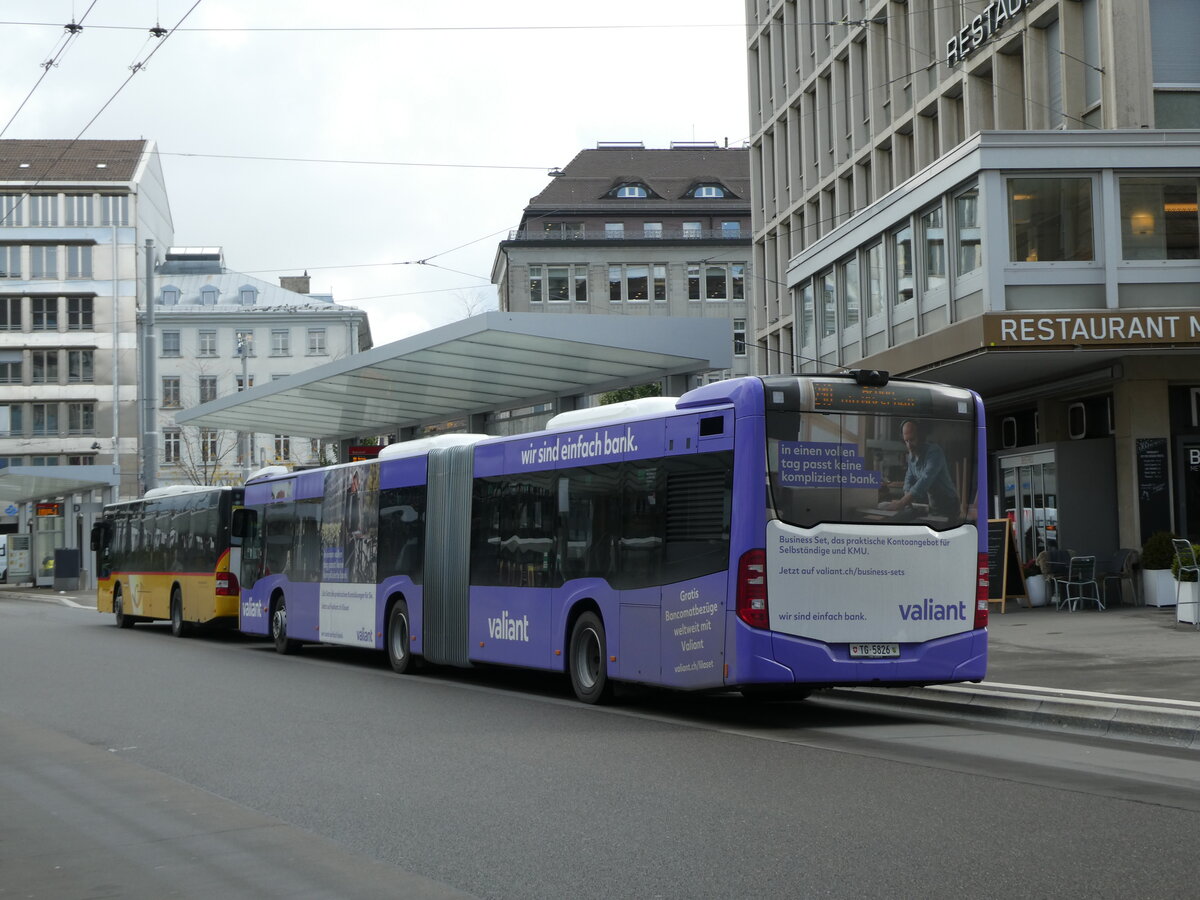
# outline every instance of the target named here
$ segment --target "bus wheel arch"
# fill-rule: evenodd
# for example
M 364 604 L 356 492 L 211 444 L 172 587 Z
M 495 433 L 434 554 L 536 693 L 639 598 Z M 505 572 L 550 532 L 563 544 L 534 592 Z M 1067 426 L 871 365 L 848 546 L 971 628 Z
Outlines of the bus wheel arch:
M 601 704 L 611 701 L 613 693 L 613 683 L 607 672 L 607 642 L 604 621 L 599 609 L 594 601 L 584 601 L 573 609 L 569 620 L 568 635 L 567 668 L 573 690 L 577 698 L 582 702 L 590 704 Z
M 385 614 L 385 643 L 391 665 L 394 671 L 400 674 L 410 673 L 418 669 L 419 661 L 412 650 L 412 640 L 411 619 L 406 599 L 402 593 L 396 593 L 389 597 Z
M 176 637 L 186 637 L 190 631 L 189 624 L 185 619 L 183 613 L 183 603 L 181 584 L 177 582 L 172 585 L 170 596 L 170 622 L 172 635 Z
M 271 595 L 270 606 L 270 625 L 271 635 L 277 652 L 284 655 L 294 653 L 299 647 L 299 642 L 288 637 L 287 616 L 287 607 L 285 598 L 282 590 L 277 588 Z

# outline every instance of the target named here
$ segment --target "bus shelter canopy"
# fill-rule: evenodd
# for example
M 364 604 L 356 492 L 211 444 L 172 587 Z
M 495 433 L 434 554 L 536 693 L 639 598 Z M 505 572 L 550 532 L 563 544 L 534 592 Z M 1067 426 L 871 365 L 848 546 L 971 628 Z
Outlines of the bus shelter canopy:
M 176 414 L 176 423 L 228 430 L 338 439 L 378 434 L 402 428 L 436 423 L 473 414 L 549 401 L 557 397 L 594 393 L 658 380 L 667 376 L 730 368 L 732 361 L 732 326 L 729 319 L 577 314 L 488 312 L 200 405 Z
M 119 483 L 119 476 L 111 466 L 77 466 L 11 466 L 0 468 L 0 513 L 9 504 L 15 504 L 116 487 Z

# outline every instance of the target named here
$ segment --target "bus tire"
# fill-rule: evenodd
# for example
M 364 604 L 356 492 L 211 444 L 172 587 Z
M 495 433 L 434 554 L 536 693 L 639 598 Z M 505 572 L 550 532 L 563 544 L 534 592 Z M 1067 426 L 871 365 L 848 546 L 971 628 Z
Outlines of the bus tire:
M 286 602 L 282 594 L 272 606 L 271 621 L 271 633 L 276 651 L 285 655 L 293 653 L 299 648 L 299 642 L 288 638 L 287 629 L 287 613 Z
M 186 637 L 190 632 L 189 624 L 183 619 L 182 598 L 180 590 L 177 586 L 172 589 L 170 604 L 170 619 L 172 635 L 178 638 Z
M 598 704 L 607 702 L 612 698 L 613 686 L 607 675 L 607 657 L 605 631 L 602 620 L 595 612 L 586 611 L 577 619 L 572 630 L 568 653 L 568 666 L 573 691 L 580 701 L 589 704 Z
M 389 660 L 394 671 L 401 674 L 409 673 L 416 669 L 416 661 L 411 648 L 411 634 L 409 613 L 405 599 L 398 599 L 389 612 L 386 635 Z
M 134 617 L 127 614 L 124 609 L 123 592 L 119 585 L 114 588 L 113 601 L 113 610 L 115 615 L 117 628 L 127 629 L 132 627 L 134 623 Z

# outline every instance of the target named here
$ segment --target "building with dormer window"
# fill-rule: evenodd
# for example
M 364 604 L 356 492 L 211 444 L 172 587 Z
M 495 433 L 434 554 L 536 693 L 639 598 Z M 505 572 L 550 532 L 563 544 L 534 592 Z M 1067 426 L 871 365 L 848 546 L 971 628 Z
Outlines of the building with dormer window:
M 300 468 L 333 460 L 319 440 L 267 433 L 244 435 L 227 431 L 175 424 L 175 412 L 371 348 L 372 341 L 366 312 L 335 303 L 330 295 L 309 293 L 309 277 L 284 277 L 278 286 L 227 269 L 219 247 L 171 248 L 158 268 L 155 304 L 155 331 L 158 346 L 157 383 L 159 445 L 158 484 L 241 484 L 247 470 L 271 464 Z
M 501 310 L 518 312 L 726 318 L 732 322 L 735 367 L 712 378 L 749 373 L 745 342 L 749 285 L 750 218 L 748 153 L 742 148 L 723 148 L 714 143 L 673 143 L 670 149 L 646 149 L 641 143 L 601 143 L 594 149 L 581 151 L 564 169 L 553 171 L 551 182 L 525 207 L 519 228 L 499 245 L 492 272 Z

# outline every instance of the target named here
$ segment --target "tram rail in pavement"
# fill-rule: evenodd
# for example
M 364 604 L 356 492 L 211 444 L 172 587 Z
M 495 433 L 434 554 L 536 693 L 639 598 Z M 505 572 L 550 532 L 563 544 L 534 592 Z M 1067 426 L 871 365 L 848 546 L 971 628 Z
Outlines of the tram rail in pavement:
M 832 689 L 815 695 L 862 706 L 903 707 L 931 715 L 1006 722 L 1023 726 L 1200 749 L 1200 633 L 1191 624 L 1177 623 L 1174 608 L 1119 606 L 1103 611 L 1057 611 L 1053 607 L 1025 608 L 1010 602 L 1004 615 L 995 610 L 990 614 L 988 679 L 982 683 L 908 688 L 865 687 Z M 96 597 L 92 591 L 55 591 L 27 586 L 0 585 L 0 594 L 93 609 Z

